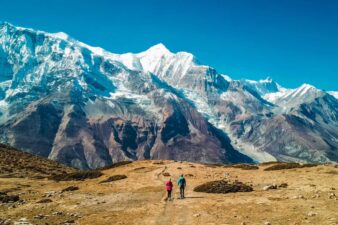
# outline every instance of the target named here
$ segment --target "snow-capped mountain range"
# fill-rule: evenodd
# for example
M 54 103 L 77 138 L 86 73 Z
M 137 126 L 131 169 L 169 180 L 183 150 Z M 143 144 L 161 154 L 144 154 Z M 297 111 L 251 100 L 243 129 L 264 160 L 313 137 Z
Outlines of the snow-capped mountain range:
M 101 48 L 93 47 L 78 41 L 63 33 L 54 34 L 14 26 L 8 23 L 1 23 L 0 31 L 0 140 L 27 151 L 50 158 L 69 165 L 84 169 L 101 167 L 121 160 L 154 159 L 170 159 L 217 163 L 254 162 L 278 160 L 285 161 L 318 162 L 338 162 L 338 107 L 337 92 L 326 92 L 307 84 L 295 89 L 284 88 L 269 78 L 260 81 L 242 80 L 234 80 L 211 67 L 200 63 L 192 54 L 185 52 L 173 53 L 162 44 L 156 45 L 141 53 L 113 54 Z

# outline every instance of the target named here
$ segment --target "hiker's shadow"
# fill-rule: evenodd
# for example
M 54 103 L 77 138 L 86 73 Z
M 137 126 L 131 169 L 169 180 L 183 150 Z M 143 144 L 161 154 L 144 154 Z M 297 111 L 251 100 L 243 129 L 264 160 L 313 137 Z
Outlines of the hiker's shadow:
M 203 198 L 205 197 L 192 196 L 188 197 L 190 196 L 184 198 L 188 198 L 197 199 Z

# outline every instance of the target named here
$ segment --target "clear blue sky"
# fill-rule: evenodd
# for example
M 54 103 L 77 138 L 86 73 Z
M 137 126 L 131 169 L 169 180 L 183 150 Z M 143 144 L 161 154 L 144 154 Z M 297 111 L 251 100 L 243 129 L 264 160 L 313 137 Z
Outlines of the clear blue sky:
M 187 51 L 193 53 L 202 62 L 212 66 L 220 72 L 225 73 L 236 79 L 244 78 L 253 79 L 260 79 L 270 76 L 284 86 L 293 88 L 305 82 L 326 90 L 338 90 L 338 1 L 334 0 L 195 0 L 115 0 L 56 0 L 52 1 L 36 0 L 1 0 L 0 9 L 0 21 L 6 21 L 18 25 L 53 32 L 63 31 L 77 39 L 94 46 L 99 46 L 116 53 L 133 52 L 140 52 L 155 44 L 162 42 L 172 51 Z

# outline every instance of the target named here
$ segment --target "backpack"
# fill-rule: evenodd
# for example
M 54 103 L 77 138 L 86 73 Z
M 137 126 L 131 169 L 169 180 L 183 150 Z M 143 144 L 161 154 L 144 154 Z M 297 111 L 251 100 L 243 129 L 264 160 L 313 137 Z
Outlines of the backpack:
M 186 181 L 184 177 L 183 177 L 179 179 L 179 186 L 185 186 L 186 185 Z

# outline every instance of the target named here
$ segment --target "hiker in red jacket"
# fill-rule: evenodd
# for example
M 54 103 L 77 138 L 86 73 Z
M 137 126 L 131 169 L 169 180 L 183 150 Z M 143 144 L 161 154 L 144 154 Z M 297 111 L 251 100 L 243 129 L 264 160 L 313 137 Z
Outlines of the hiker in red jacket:
M 171 200 L 171 195 L 173 187 L 173 182 L 172 184 L 171 178 L 164 184 L 166 185 L 167 195 L 167 200 Z

